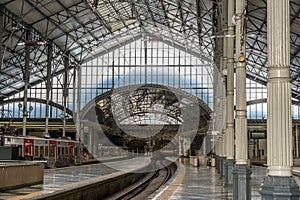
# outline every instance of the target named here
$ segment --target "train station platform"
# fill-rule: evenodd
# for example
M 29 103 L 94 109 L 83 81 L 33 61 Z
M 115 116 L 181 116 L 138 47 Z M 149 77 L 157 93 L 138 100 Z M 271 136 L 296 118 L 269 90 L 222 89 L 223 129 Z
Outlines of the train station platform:
M 113 180 L 115 184 L 117 181 L 116 177 L 141 169 L 149 165 L 151 161 L 151 157 L 139 157 L 131 159 L 116 161 L 103 164 L 103 163 L 87 165 L 68 167 L 64 168 L 48 169 L 44 171 L 44 184 L 38 184 L 27 187 L 0 192 L 0 200 L 8 199 L 12 200 L 25 199 L 38 199 L 47 197 L 61 193 L 67 193 L 71 190 L 78 190 L 92 184 L 97 183 L 106 182 L 109 180 Z M 175 174 L 176 178 L 172 179 L 163 187 L 147 199 L 168 199 L 172 200 L 183 199 L 232 199 L 232 187 L 225 187 L 223 180 L 217 172 L 215 167 L 210 167 L 204 166 L 196 167 L 188 163 L 178 163 L 178 169 Z M 261 199 L 259 192 L 263 179 L 266 174 L 266 167 L 251 165 L 251 195 L 253 200 Z M 292 169 L 300 174 L 300 167 L 295 167 Z M 300 180 L 299 176 L 294 177 L 300 186 Z M 110 191 L 115 185 L 103 188 Z M 52 198 L 56 200 L 60 198 Z M 115 189 L 118 190 L 117 186 Z
M 224 186 L 224 180 L 220 176 L 215 167 L 211 167 L 205 166 L 195 167 L 190 164 L 181 164 L 180 162 L 178 169 L 176 178 L 167 186 L 159 191 L 155 195 L 151 196 L 151 199 L 156 199 L 161 200 L 165 199 L 174 200 L 207 199 L 233 199 L 233 194 L 232 187 L 228 187 Z M 260 200 L 261 196 L 259 193 L 263 179 L 266 175 L 266 167 L 262 166 L 258 166 L 252 165 L 251 168 L 252 173 L 251 176 L 251 200 Z M 295 176 L 295 180 L 297 181 L 298 185 L 300 185 L 300 180 L 299 176 Z M 300 167 L 294 167 L 292 171 L 300 171 Z
M 75 190 L 81 188 L 87 187 L 88 185 L 97 184 L 113 179 L 116 181 L 118 177 L 131 172 L 136 171 L 145 167 L 149 166 L 151 161 L 149 157 L 143 158 L 139 157 L 126 160 L 112 162 L 103 164 L 103 163 L 62 168 L 50 169 L 45 169 L 44 174 L 44 180 L 43 184 L 38 184 L 27 187 L 0 192 L 0 200 L 8 199 L 12 200 L 23 199 L 38 199 L 48 197 L 52 195 L 56 196 L 60 193 L 68 193 L 68 191 Z M 122 168 L 122 171 L 118 170 Z

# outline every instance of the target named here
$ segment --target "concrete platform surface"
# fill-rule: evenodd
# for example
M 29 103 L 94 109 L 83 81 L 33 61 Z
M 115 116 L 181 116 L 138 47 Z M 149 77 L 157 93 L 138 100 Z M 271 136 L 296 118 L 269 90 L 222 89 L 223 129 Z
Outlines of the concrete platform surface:
M 103 164 L 97 164 L 77 166 L 63 168 L 49 169 L 44 170 L 44 183 L 42 184 L 33 185 L 29 187 L 22 188 L 0 192 L 0 200 L 9 199 L 30 199 L 37 198 L 37 196 L 49 193 L 52 193 L 69 188 L 79 187 L 84 184 L 92 183 L 94 181 L 103 181 L 115 176 L 144 167 L 150 163 L 150 158 L 145 158 L 141 164 L 141 158 L 132 158 L 132 159 L 114 162 L 111 162 L 109 167 Z M 121 172 L 117 170 L 122 165 L 124 171 Z

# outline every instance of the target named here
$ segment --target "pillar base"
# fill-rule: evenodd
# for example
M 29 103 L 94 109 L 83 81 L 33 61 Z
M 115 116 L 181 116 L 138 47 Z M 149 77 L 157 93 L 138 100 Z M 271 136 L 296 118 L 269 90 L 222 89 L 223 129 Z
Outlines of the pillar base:
M 221 178 L 225 178 L 227 172 L 226 167 L 226 160 L 227 162 L 226 157 L 222 157 L 221 173 Z
M 262 196 L 262 199 L 265 200 L 281 199 L 290 200 L 298 200 L 300 196 L 299 186 L 297 184 L 295 180 L 292 176 L 283 176 L 285 177 L 277 176 L 266 176 L 264 179 L 261 190 L 259 191 Z
M 233 174 L 232 174 L 234 166 L 234 159 L 227 159 L 226 161 L 226 165 L 225 180 L 224 185 L 227 186 L 232 186 L 233 184 Z
M 222 176 L 223 171 L 222 173 L 223 166 L 222 168 L 223 164 L 223 161 L 224 157 L 220 156 L 219 159 L 219 170 L 221 178 Z
M 220 157 L 217 155 L 215 155 L 216 163 L 216 169 L 217 173 L 220 173 Z
M 250 200 L 251 198 L 251 187 L 250 183 L 251 179 L 251 171 L 247 164 L 243 165 L 235 165 L 235 166 L 232 172 L 233 176 L 233 200 Z

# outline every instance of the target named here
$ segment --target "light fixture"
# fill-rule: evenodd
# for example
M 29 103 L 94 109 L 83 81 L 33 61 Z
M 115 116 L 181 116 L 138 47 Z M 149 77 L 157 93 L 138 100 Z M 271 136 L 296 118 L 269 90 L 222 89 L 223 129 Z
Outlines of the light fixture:
M 27 40 L 27 41 L 16 44 L 19 46 L 33 46 L 42 45 L 46 44 L 46 42 L 40 41 L 31 40 Z
M 241 53 L 240 55 L 239 53 L 238 60 L 240 62 L 244 62 L 245 61 L 245 57 L 243 53 Z

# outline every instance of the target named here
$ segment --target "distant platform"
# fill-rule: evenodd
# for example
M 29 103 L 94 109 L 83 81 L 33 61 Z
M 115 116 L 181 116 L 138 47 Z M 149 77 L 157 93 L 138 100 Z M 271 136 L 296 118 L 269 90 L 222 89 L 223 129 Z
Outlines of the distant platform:
M 1 161 L 0 162 L 0 191 L 22 187 L 31 185 L 41 183 L 43 182 L 44 172 L 44 165 L 41 163 L 36 163 L 28 161 L 17 161 L 3 160 Z M 0 197 L 1 199 L 1 194 Z
M 8 190 L 0 192 L 0 200 L 13 199 L 15 200 L 20 199 L 36 199 L 43 198 L 51 196 L 57 196 L 64 193 L 67 194 L 80 189 L 89 187 L 89 185 L 97 184 L 102 182 L 106 183 L 112 179 L 117 180 L 117 177 L 127 174 L 148 166 L 151 161 L 150 157 L 146 157 L 142 158 L 134 158 L 127 160 L 113 162 L 109 162 L 109 166 L 102 163 L 96 164 L 69 167 L 52 169 L 44 169 L 44 184 L 38 184 L 27 187 L 16 189 Z M 117 170 L 122 167 L 122 172 Z M 105 190 L 106 186 L 101 188 Z

